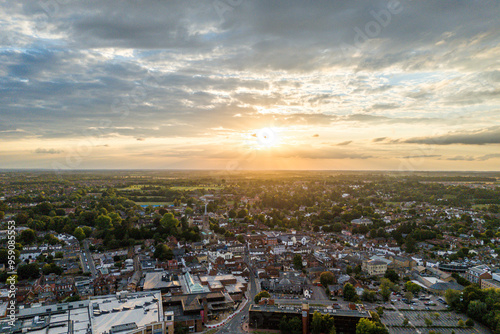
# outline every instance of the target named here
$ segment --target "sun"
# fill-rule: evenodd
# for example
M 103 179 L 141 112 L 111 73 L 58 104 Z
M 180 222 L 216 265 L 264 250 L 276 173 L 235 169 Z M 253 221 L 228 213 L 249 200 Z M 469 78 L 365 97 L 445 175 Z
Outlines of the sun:
M 278 145 L 278 136 L 276 131 L 270 128 L 261 128 L 263 129 L 259 129 L 256 133 L 257 143 L 259 147 L 266 148 L 274 147 Z

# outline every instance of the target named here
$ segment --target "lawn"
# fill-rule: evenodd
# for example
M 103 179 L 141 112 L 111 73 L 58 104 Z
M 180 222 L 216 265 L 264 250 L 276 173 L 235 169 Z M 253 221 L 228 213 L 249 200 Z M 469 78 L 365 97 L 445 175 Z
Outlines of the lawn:
M 174 186 L 169 188 L 172 190 L 191 191 L 199 189 L 209 190 L 207 189 L 219 190 L 224 188 L 220 186 Z
M 155 206 L 168 206 L 173 205 L 173 202 L 135 202 L 136 204 L 142 206 L 142 205 L 146 205 L 148 206 L 150 205 Z

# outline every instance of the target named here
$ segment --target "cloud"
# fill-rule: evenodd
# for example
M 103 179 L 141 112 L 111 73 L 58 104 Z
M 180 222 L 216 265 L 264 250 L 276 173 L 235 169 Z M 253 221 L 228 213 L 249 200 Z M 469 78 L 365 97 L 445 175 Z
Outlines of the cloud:
M 52 148 L 48 149 L 42 148 L 37 148 L 34 152 L 34 153 L 41 154 L 59 154 L 64 152 L 63 150 L 59 150 Z
M 448 158 L 445 160 L 460 161 L 485 161 L 487 160 L 500 158 L 500 154 L 488 154 L 486 155 L 474 157 L 469 155 L 470 156 L 457 156 Z
M 500 125 L 488 128 L 470 131 L 465 131 L 451 132 L 444 135 L 424 137 L 418 137 L 407 139 L 401 139 L 395 140 L 392 142 L 415 144 L 442 145 L 450 145 L 454 144 L 473 145 L 500 144 Z
M 319 137 L 319 134 L 315 134 L 311 137 Z
M 221 13 L 213 3 L 190 0 L 154 1 L 140 5 L 134 0 L 95 1 L 90 7 L 85 2 L 67 1 L 49 9 L 42 2 L 20 0 L 13 2 L 0 2 L 0 12 L 4 18 L 0 35 L 0 98 L 1 111 L 0 139 L 11 142 L 23 140 L 58 140 L 70 143 L 79 138 L 98 139 L 115 144 L 114 140 L 146 141 L 141 147 L 150 147 L 155 139 L 162 138 L 170 146 L 179 145 L 177 140 L 187 141 L 226 136 L 236 150 L 239 144 L 233 137 L 267 127 L 284 128 L 299 146 L 319 134 L 328 143 L 362 139 L 373 138 L 372 143 L 390 142 L 386 136 L 413 136 L 393 141 L 400 143 L 412 142 L 495 144 L 496 131 L 474 132 L 469 129 L 498 125 L 500 72 L 495 70 L 500 50 L 500 2 L 490 0 L 469 2 L 452 0 L 401 2 L 401 11 L 391 16 L 387 25 L 381 25 L 372 14 L 387 10 L 388 0 L 335 1 L 304 2 L 300 0 L 252 1 L 224 1 L 228 10 Z M 431 127 L 443 129 L 451 125 L 456 132 L 440 136 L 426 136 Z M 380 30 L 374 36 L 364 31 L 369 25 L 380 24 Z M 345 156 L 346 152 L 327 151 L 327 156 Z M 401 155 L 387 146 L 387 155 Z M 363 148 L 357 147 L 354 153 L 364 157 Z M 342 45 L 350 45 L 349 51 L 342 50 Z M 477 152 L 484 157 L 490 152 Z
M 441 155 L 411 155 L 409 156 L 404 156 L 400 158 L 403 159 L 407 159 L 424 158 L 428 158 L 441 157 Z
M 352 140 L 348 141 L 341 142 L 335 145 L 338 146 L 346 146 L 350 144 L 351 142 L 352 144 Z
M 135 139 L 138 141 L 144 141 L 147 139 L 140 137 Z

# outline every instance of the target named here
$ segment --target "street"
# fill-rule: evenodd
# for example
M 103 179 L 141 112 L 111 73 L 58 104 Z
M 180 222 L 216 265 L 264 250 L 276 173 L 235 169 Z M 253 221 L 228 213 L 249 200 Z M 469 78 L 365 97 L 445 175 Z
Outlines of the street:
M 236 315 L 223 326 L 218 329 L 215 333 L 226 334 L 241 333 L 239 334 L 246 333 L 242 330 L 242 326 L 244 322 L 248 321 L 249 316 L 249 309 L 251 304 L 253 304 L 253 298 L 257 293 L 258 289 L 254 271 L 253 270 L 249 263 L 247 256 L 245 256 L 245 260 L 248 266 L 250 271 L 250 275 L 249 279 L 250 285 L 248 292 L 249 300 L 246 306 Z
M 84 248 L 81 254 L 81 258 L 82 268 L 83 272 L 90 272 L 93 278 L 95 277 L 97 272 L 94 263 L 91 253 L 89 249 L 89 241 L 84 239 L 83 244 Z

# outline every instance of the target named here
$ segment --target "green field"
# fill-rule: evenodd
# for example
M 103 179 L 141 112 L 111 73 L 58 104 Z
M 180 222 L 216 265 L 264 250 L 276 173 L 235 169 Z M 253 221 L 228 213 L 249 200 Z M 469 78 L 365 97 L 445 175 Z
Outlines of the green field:
M 209 190 L 207 189 L 219 190 L 224 188 L 220 186 L 174 186 L 169 188 L 172 190 L 191 191 L 199 189 Z
M 153 205 L 166 206 L 173 205 L 173 202 L 135 202 L 136 204 L 141 206 L 144 205 Z

